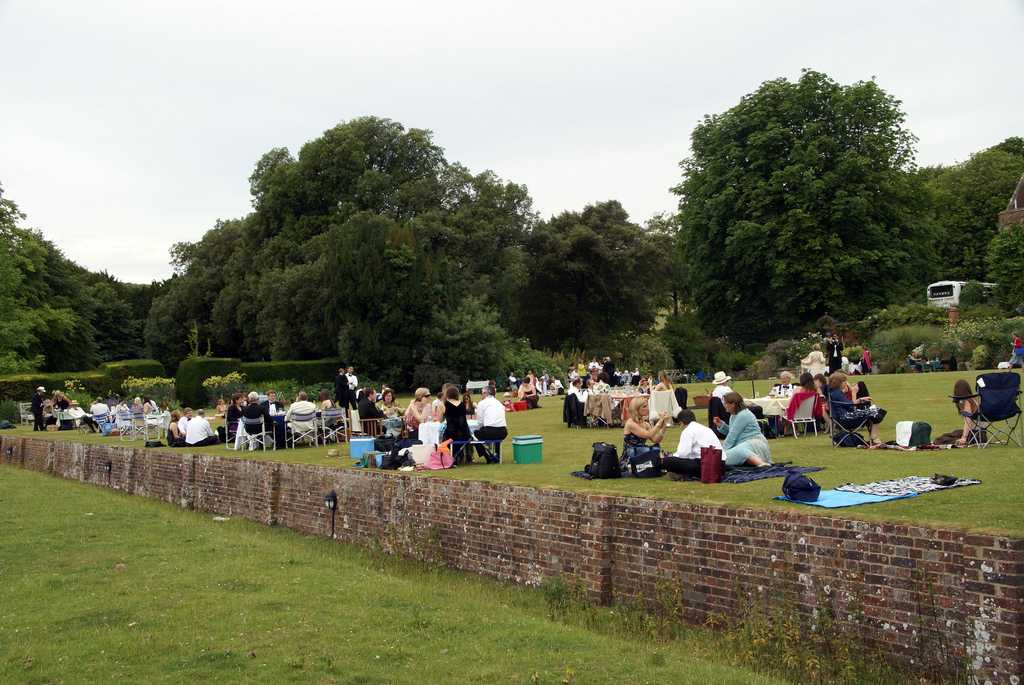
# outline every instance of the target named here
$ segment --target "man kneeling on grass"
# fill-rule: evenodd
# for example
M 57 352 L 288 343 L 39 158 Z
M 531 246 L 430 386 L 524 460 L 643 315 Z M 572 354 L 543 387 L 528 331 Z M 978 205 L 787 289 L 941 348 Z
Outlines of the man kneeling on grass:
M 196 416 L 187 422 L 185 442 L 187 446 L 207 446 L 219 444 L 219 440 L 217 434 L 213 430 L 204 415 L 204 410 L 200 409 L 196 411 Z
M 675 418 L 683 427 L 678 446 L 674 453 L 663 458 L 662 464 L 664 469 L 669 472 L 669 479 L 674 480 L 681 480 L 686 476 L 700 477 L 702 448 L 709 447 L 722 450 L 721 442 L 715 432 L 708 427 L 698 423 L 692 410 L 684 408 L 677 413 Z

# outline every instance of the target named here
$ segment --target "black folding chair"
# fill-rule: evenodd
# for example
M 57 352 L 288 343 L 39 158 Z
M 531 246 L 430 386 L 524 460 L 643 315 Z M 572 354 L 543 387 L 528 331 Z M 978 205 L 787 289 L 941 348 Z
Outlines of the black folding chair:
M 976 421 L 979 431 L 986 434 L 984 442 L 979 442 L 979 446 L 984 447 L 991 444 L 1008 445 L 1012 442 L 1019 447 L 1024 446 L 1016 434 L 1020 423 L 1021 412 L 1020 401 L 1020 374 L 1012 372 L 991 373 L 979 375 L 976 380 L 976 393 L 980 400 Z
M 868 445 L 867 441 L 860 433 L 868 424 L 870 420 L 870 416 L 856 417 L 852 423 L 849 419 L 845 419 L 852 427 L 845 426 L 836 418 L 835 405 L 832 400 L 831 393 L 826 394 L 829 418 L 832 429 L 832 447 L 838 447 L 845 442 L 847 438 L 852 436 L 854 441 L 862 445 Z M 849 404 L 850 408 L 854 408 L 853 401 L 842 404 L 844 405 Z

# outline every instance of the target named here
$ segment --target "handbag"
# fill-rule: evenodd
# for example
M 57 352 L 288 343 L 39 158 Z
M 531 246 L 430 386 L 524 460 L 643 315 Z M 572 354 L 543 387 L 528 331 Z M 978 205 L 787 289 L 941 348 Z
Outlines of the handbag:
M 722 458 L 722 450 L 714 447 L 701 447 L 701 483 L 720 483 L 722 479 L 724 468 Z
M 661 453 L 659 447 L 645 446 L 637 446 L 631 448 L 628 452 L 628 457 L 629 469 L 632 476 L 636 478 L 647 478 L 660 477 L 662 474 L 661 461 Z

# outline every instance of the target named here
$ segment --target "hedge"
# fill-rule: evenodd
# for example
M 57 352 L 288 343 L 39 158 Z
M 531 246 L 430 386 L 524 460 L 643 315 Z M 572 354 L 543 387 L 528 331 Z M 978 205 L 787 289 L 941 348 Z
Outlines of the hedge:
M 73 379 L 79 380 L 88 394 L 96 395 L 120 394 L 123 381 L 129 376 L 142 377 L 162 376 L 165 372 L 163 365 L 158 361 L 150 359 L 138 359 L 103 363 L 99 369 L 85 371 L 43 372 L 0 376 L 0 400 L 29 401 L 36 387 L 43 386 L 51 393 L 55 390 L 63 389 L 66 380 Z
M 248 381 L 254 383 L 262 383 L 269 380 L 292 379 L 296 381 L 301 385 L 324 385 L 331 386 L 341 364 L 338 359 L 321 359 L 306 361 L 286 361 L 250 362 L 242 364 L 242 372 L 246 374 Z
M 109 362 L 102 364 L 101 368 L 115 385 L 116 388 L 120 389 L 125 379 L 129 377 L 141 378 L 162 377 L 166 374 L 163 364 L 156 360 L 150 359 L 136 359 Z
M 65 383 L 68 379 L 75 379 L 79 381 L 87 393 L 94 395 L 105 395 L 117 389 L 112 386 L 110 378 L 102 370 L 95 371 L 16 374 L 0 377 L 0 400 L 11 400 L 19 402 L 29 402 L 37 386 L 44 386 L 49 394 L 57 390 L 63 390 Z
M 242 373 L 242 362 L 235 358 L 198 357 L 185 359 L 179 364 L 176 377 L 176 396 L 182 406 L 203 407 L 207 403 L 206 393 L 202 385 L 202 381 L 211 376 L 222 376 L 234 371 Z

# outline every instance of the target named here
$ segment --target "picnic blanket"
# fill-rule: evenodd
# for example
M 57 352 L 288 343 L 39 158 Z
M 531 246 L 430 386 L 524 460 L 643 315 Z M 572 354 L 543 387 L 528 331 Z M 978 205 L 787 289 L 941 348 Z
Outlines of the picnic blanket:
M 847 492 L 885 496 L 904 495 L 909 493 L 922 494 L 945 489 L 980 484 L 979 480 L 958 478 L 955 483 L 948 485 L 942 485 L 932 482 L 931 477 L 919 476 L 909 476 L 903 478 L 879 481 L 863 484 L 856 484 L 848 483 L 837 486 L 836 490 Z
M 792 466 L 788 461 L 766 467 L 734 466 L 726 467 L 723 476 L 722 483 L 730 483 L 734 484 L 751 482 L 763 479 L 783 477 L 792 472 L 801 473 L 807 473 L 821 471 L 824 467 L 813 467 Z M 593 478 L 584 471 L 573 471 L 572 476 L 588 480 Z M 700 481 L 700 476 L 688 476 L 681 479 L 687 481 Z
M 876 495 L 835 490 L 828 490 L 822 489 L 816 501 L 802 501 L 792 500 L 784 496 L 778 496 L 774 499 L 800 504 L 828 508 L 839 508 L 867 504 L 877 503 L 904 498 L 915 497 L 918 493 L 914 492 L 900 495 Z
M 825 467 L 806 467 L 789 465 L 789 461 L 764 467 L 742 466 L 735 466 L 725 467 L 722 483 L 745 483 L 770 478 L 784 477 L 790 473 L 808 473 L 822 471 Z

